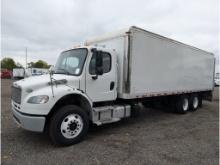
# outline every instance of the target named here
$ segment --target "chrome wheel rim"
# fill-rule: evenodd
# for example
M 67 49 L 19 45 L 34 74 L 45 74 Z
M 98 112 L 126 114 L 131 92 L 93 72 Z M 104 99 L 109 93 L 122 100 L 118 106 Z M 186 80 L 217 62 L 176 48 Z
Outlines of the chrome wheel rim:
M 188 99 L 186 98 L 184 98 L 183 103 L 183 110 L 186 111 L 188 110 L 189 102 L 188 104 Z
M 194 97 L 193 100 L 193 108 L 196 109 L 198 107 L 199 101 L 198 97 Z
M 66 138 L 71 139 L 77 137 L 79 135 L 83 128 L 83 121 L 81 117 L 77 114 L 71 114 L 67 116 L 66 116 L 63 121 L 62 121 L 60 130 L 61 130 L 62 135 Z

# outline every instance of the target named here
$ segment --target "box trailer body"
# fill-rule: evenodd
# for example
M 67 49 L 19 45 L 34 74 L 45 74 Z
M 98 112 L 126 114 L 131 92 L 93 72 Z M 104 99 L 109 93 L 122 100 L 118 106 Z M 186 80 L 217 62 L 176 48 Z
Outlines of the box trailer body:
M 14 68 L 12 74 L 13 72 L 13 78 L 16 79 L 21 79 L 25 77 L 25 69 L 23 68 Z
M 202 106 L 202 100 L 211 100 L 212 92 L 214 85 L 214 68 L 215 62 L 213 54 L 182 43 L 144 30 L 136 27 L 132 27 L 115 33 L 110 33 L 104 36 L 92 39 L 86 41 L 84 46 L 69 49 L 62 52 L 57 61 L 55 67 L 50 69 L 50 74 L 38 76 L 33 76 L 13 83 L 12 88 L 12 101 L 11 99 L 12 111 L 14 120 L 24 129 L 37 132 L 42 132 L 48 129 L 51 140 L 55 143 L 61 145 L 69 145 L 77 143 L 83 139 L 87 133 L 90 122 L 99 125 L 115 122 L 128 117 L 136 115 L 140 108 L 140 103 L 146 106 L 150 103 L 157 101 L 169 106 L 175 112 L 183 114 L 187 113 L 189 110 L 194 111 Z
M 32 76 L 37 76 L 45 74 L 48 74 L 48 69 L 40 68 L 25 68 L 27 69 L 23 68 L 14 68 L 13 71 L 13 78 L 16 79 L 21 79 L 26 78 Z
M 40 68 L 27 68 L 26 71 L 26 77 L 35 76 L 43 75 L 44 74 L 48 74 L 49 70 L 48 72 L 48 69 Z
M 101 46 L 110 49 L 114 49 L 118 54 L 118 65 L 119 69 L 118 88 L 118 97 L 124 99 L 140 98 L 145 97 L 169 95 L 202 91 L 209 91 L 213 89 L 214 85 L 214 74 L 215 60 L 213 54 L 205 51 L 182 43 L 156 34 L 144 30 L 136 27 L 130 27 L 132 28 L 112 34 L 86 41 L 86 45 Z

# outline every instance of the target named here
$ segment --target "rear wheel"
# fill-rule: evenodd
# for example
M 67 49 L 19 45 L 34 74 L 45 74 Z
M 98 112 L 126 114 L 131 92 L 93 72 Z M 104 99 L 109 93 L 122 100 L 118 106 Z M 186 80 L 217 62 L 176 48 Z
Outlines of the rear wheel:
M 188 96 L 184 95 L 180 96 L 177 98 L 175 109 L 177 113 L 181 114 L 185 114 L 189 109 L 189 100 Z
M 79 142 L 83 140 L 83 139 L 87 133 L 89 125 L 89 120 L 87 114 L 80 107 L 73 105 L 68 105 L 61 108 L 52 116 L 49 127 L 49 133 L 50 137 L 54 144 L 68 146 L 66 145 L 71 145 Z
M 198 109 L 200 102 L 200 100 L 198 94 L 192 94 L 190 97 L 190 110 L 195 111 Z

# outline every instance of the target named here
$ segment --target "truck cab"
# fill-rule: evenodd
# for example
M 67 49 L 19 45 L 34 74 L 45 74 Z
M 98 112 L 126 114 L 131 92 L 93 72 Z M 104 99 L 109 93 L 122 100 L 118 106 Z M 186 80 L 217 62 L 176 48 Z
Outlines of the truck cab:
M 61 53 L 60 57 L 58 59 L 53 72 L 53 76 L 58 75 L 62 75 L 66 76 L 72 81 L 76 81 L 76 85 L 71 87 L 79 90 L 87 95 L 88 98 L 93 102 L 107 101 L 116 99 L 117 93 L 116 89 L 117 85 L 116 83 L 117 81 L 116 52 L 109 50 L 93 48 L 87 47 L 83 47 L 85 48 L 80 48 L 67 50 Z M 69 85 L 72 86 L 71 82 Z
M 42 132 L 49 127 L 50 136 L 55 143 L 67 145 L 75 143 L 81 140 L 85 133 L 87 132 L 89 121 L 99 125 L 103 124 L 103 122 L 112 122 L 117 121 L 126 116 L 124 112 L 126 108 L 123 106 L 117 106 L 113 108 L 110 106 L 102 106 L 96 109 L 95 110 L 95 105 L 111 101 L 115 101 L 117 97 L 117 54 L 115 51 L 102 48 L 92 47 L 81 47 L 79 48 L 66 50 L 61 53 L 55 65 L 50 74 L 34 77 L 30 77 L 13 83 L 12 90 L 12 110 L 15 121 L 23 128 L 31 131 Z M 118 108 L 114 114 L 108 110 L 112 108 L 113 109 Z M 129 114 L 127 111 L 127 117 Z

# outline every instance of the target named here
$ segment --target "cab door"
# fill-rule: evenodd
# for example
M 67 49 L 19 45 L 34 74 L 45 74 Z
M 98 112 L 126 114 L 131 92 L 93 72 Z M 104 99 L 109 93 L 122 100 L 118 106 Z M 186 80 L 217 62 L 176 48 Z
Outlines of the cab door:
M 117 95 L 117 90 L 116 92 L 117 84 L 117 74 L 116 61 L 116 57 L 114 53 L 112 51 L 112 53 L 104 51 L 100 51 L 102 58 L 102 75 L 97 75 L 96 68 L 97 57 L 93 52 L 90 58 L 88 64 L 87 62 L 86 75 L 86 93 L 90 98 L 93 102 L 109 101 L 114 100 L 116 99 Z

